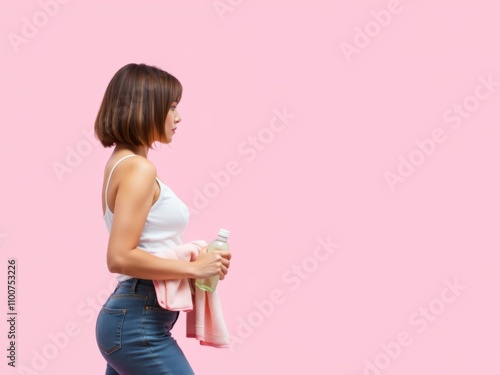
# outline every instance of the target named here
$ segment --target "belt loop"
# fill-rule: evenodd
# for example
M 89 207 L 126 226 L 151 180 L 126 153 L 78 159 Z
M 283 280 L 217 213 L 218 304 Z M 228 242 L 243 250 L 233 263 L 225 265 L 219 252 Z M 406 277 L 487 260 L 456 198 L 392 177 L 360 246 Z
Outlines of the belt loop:
M 134 278 L 132 283 L 131 288 L 130 290 L 133 295 L 135 293 L 137 284 L 139 280 L 138 278 Z
M 116 292 L 122 283 L 122 281 L 118 281 L 118 282 L 113 292 L 113 293 L 117 293 Z

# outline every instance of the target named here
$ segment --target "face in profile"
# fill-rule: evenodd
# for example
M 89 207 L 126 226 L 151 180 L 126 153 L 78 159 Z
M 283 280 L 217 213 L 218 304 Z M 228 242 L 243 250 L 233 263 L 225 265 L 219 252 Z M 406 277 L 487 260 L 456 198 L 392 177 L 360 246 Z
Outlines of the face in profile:
M 113 76 L 106 90 L 97 116 L 94 125 L 95 134 L 105 148 L 115 145 L 127 145 L 142 146 L 150 148 L 154 142 L 167 143 L 171 142 L 176 131 L 177 126 L 181 119 L 177 107 L 182 96 L 182 85 L 176 78 L 167 72 L 153 66 L 132 63 L 124 66 Z M 160 119 L 164 119 L 164 124 L 158 123 Z
M 169 143 L 171 142 L 176 131 L 177 125 L 182 119 L 181 118 L 179 112 L 177 108 L 178 103 L 174 101 L 169 109 L 165 122 L 165 138 L 158 141 L 164 143 Z M 154 139 L 158 139 L 157 137 Z

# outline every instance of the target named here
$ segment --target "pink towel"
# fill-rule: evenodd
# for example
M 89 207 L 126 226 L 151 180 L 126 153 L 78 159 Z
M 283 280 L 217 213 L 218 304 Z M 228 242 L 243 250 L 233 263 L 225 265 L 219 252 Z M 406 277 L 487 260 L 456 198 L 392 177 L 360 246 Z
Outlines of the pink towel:
M 205 345 L 220 348 L 227 348 L 230 346 L 229 333 L 225 323 L 217 291 L 211 292 L 206 292 L 194 286 L 195 279 L 175 279 L 173 280 L 153 280 L 158 302 L 164 308 L 173 311 L 182 311 L 187 312 L 186 323 L 186 336 L 198 339 L 201 345 Z M 169 259 L 175 259 L 193 261 L 197 258 L 202 247 L 207 246 L 206 242 L 202 240 L 195 240 L 176 247 L 154 254 L 158 256 Z

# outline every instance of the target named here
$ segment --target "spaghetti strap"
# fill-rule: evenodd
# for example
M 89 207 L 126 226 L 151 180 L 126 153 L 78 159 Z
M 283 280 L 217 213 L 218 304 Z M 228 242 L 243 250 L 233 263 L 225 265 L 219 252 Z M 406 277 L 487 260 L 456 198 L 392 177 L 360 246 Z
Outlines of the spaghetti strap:
M 116 166 L 123 160 L 129 157 L 134 156 L 140 156 L 136 154 L 130 154 L 123 157 L 115 163 L 115 164 L 112 168 L 108 177 L 108 179 L 106 187 L 105 195 L 106 209 L 109 209 L 107 197 L 107 194 L 110 180 L 113 172 Z

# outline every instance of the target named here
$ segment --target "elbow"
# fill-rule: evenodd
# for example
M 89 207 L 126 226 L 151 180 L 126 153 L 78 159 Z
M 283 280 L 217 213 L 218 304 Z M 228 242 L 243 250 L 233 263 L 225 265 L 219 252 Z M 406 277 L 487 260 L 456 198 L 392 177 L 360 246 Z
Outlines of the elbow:
M 116 257 L 108 257 L 107 262 L 108 269 L 111 273 L 115 273 L 122 274 L 125 267 L 124 261 L 123 257 L 119 257 L 115 256 Z

